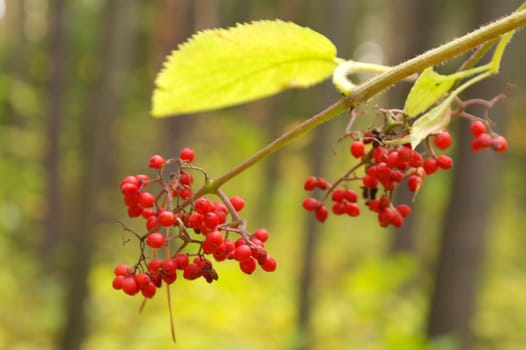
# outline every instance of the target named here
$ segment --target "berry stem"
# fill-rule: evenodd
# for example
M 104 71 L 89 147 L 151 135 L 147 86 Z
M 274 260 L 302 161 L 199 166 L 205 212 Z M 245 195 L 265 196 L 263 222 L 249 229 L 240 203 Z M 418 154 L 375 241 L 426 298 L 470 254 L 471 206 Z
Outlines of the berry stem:
M 171 296 L 170 285 L 168 284 L 166 285 L 167 295 L 167 302 L 169 311 L 170 321 L 170 328 L 172 340 L 175 344 L 176 343 L 176 339 L 174 322 L 172 304 L 171 300 Z
M 259 161 L 278 150 L 298 136 L 341 114 L 346 110 L 353 106 L 343 98 L 317 114 L 303 122 L 279 137 L 234 168 L 224 174 L 203 187 L 198 193 L 202 191 L 205 193 L 215 192 L 219 187 L 247 169 Z

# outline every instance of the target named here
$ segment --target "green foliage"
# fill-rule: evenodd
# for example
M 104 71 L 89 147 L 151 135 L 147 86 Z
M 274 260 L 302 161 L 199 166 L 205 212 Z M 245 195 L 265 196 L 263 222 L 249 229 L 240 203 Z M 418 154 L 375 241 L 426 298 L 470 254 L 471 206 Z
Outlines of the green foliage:
M 152 115 L 158 117 L 216 109 L 268 96 L 289 88 L 302 88 L 311 86 L 330 76 L 336 65 L 336 49 L 332 42 L 322 35 L 308 28 L 302 27 L 290 22 L 264 20 L 240 25 L 227 29 L 216 29 L 199 32 L 170 55 L 163 69 L 156 79 L 156 88 L 153 94 L 153 104 Z
M 456 81 L 456 76 L 452 75 L 442 75 L 435 72 L 431 66 L 423 71 L 412 87 L 406 100 L 404 108 L 404 112 L 410 117 L 414 117 L 424 112 L 432 105 L 442 98 L 442 96 L 452 88 Z
M 498 73 L 502 57 L 504 50 L 514 34 L 514 30 L 502 36 L 498 42 L 493 55 L 489 63 L 472 68 L 463 70 L 449 75 L 441 75 L 433 71 L 432 66 L 424 70 L 411 89 L 406 100 L 404 110 L 411 119 L 424 112 L 432 105 L 438 104 L 419 117 L 413 124 L 409 135 L 392 141 L 399 144 L 408 143 L 414 148 L 429 136 L 439 132 L 444 129 L 449 125 L 451 118 L 450 107 L 454 102 L 455 98 L 466 89 L 494 74 Z M 455 87 L 456 83 L 471 76 L 471 78 L 450 92 L 450 89 Z

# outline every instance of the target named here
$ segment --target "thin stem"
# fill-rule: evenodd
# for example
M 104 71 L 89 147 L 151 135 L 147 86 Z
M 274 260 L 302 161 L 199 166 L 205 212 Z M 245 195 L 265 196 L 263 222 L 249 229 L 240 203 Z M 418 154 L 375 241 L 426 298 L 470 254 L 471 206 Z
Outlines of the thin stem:
M 472 32 L 434 49 L 430 50 L 403 63 L 382 74 L 374 77 L 365 83 L 358 86 L 351 95 L 349 99 L 355 103 L 363 103 L 380 92 L 403 79 L 428 67 L 436 65 L 460 54 L 479 45 L 496 38 L 505 33 L 526 25 L 526 9 L 515 12 L 501 19 L 491 23 Z
M 303 122 L 276 139 L 243 162 L 220 177 L 214 180 L 210 183 L 206 192 L 209 193 L 214 189 L 216 189 L 254 164 L 264 158 L 273 153 L 298 136 L 306 132 L 331 119 L 347 110 L 351 106 L 346 100 L 341 99 L 324 110 Z

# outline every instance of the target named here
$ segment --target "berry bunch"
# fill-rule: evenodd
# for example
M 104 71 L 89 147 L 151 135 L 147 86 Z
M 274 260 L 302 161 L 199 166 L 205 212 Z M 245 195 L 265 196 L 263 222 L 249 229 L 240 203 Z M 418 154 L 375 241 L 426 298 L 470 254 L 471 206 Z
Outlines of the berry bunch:
M 475 120 L 471 122 L 470 130 L 474 138 L 473 139 L 471 145 L 471 150 L 475 152 L 491 147 L 497 152 L 505 152 L 508 146 L 506 138 L 503 137 L 494 133 L 489 134 L 485 123 L 479 120 Z
M 401 112 L 379 109 L 384 114 L 386 121 L 382 128 L 373 128 L 358 132 L 348 133 L 353 139 L 349 149 L 351 156 L 359 161 L 332 184 L 320 177 L 309 176 L 304 183 L 304 190 L 309 191 L 317 190 L 323 193 L 321 200 L 311 196 L 305 199 L 302 204 L 305 210 L 313 213 L 318 221 L 324 222 L 331 211 L 335 215 L 346 215 L 353 217 L 360 215 L 361 208 L 359 202 L 360 198 L 356 192 L 348 187 L 351 182 L 357 182 L 361 189 L 361 198 L 365 207 L 376 214 L 380 226 L 385 227 L 391 225 L 398 227 L 402 226 L 405 218 L 411 214 L 411 207 L 406 204 L 395 205 L 392 201 L 393 191 L 404 182 L 410 191 L 416 194 L 421 188 L 426 177 L 440 170 L 450 170 L 454 161 L 447 155 L 437 154 L 435 150 L 445 151 L 452 145 L 452 138 L 447 129 L 428 135 L 424 152 L 412 148 L 410 144 L 397 142 L 409 133 L 408 124 Z M 487 130 L 487 124 L 474 116 L 470 115 L 466 117 L 471 120 L 471 131 L 474 137 L 471 147 L 474 152 L 491 146 L 496 152 L 504 152 L 507 148 L 507 142 L 505 138 Z M 329 210 L 326 203 L 329 199 L 333 200 Z M 464 116 L 464 109 L 459 109 L 459 115 Z M 398 119 L 390 118 L 398 112 Z
M 154 155 L 150 158 L 149 167 L 158 171 L 155 177 L 142 174 L 125 177 L 119 186 L 130 218 L 142 218 L 145 222 L 145 232 L 140 234 L 123 225 L 124 229 L 138 239 L 140 249 L 138 261 L 132 266 L 120 263 L 114 270 L 113 288 L 130 295 L 141 293 L 145 298 L 152 298 L 163 283 L 170 285 L 176 281 L 178 274 L 190 281 L 201 277 L 210 283 L 219 278 L 212 261 L 236 260 L 244 273 L 251 274 L 258 265 L 265 271 L 275 271 L 277 262 L 265 249 L 264 245 L 269 237 L 268 232 L 262 228 L 249 233 L 246 228 L 246 222 L 239 215 L 246 201 L 240 196 L 227 197 L 221 190 L 206 186 L 213 183 L 202 169 L 191 164 L 196 156 L 191 148 L 185 148 L 179 153 L 179 158 L 165 160 L 161 155 Z M 199 172 L 204 175 L 204 184 L 198 191 L 194 191 L 194 177 L 191 172 Z M 204 193 L 212 193 L 219 197 L 218 201 L 211 201 Z

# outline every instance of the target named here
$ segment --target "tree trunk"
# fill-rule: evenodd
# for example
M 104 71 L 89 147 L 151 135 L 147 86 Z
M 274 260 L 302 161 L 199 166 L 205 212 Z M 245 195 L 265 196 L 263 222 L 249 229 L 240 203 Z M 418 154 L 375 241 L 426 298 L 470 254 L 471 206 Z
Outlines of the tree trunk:
M 456 168 L 450 202 L 446 216 L 445 224 L 442 231 L 441 248 L 435 279 L 435 288 L 431 303 L 431 309 L 429 317 L 428 332 L 430 337 L 448 334 L 456 335 L 465 341 L 469 334 L 469 327 L 474 308 L 479 275 L 485 251 L 485 244 L 487 233 L 487 219 L 490 213 L 492 196 L 496 180 L 496 170 L 495 155 L 486 153 L 474 154 L 470 151 L 470 144 L 471 136 L 465 124 L 461 130 L 458 147 L 459 151 L 455 161 Z
M 45 164 L 47 176 L 47 209 L 43 234 L 40 246 L 40 252 L 42 260 L 46 262 L 52 253 L 59 240 L 61 227 L 60 223 L 61 211 L 61 195 L 60 190 L 62 181 L 60 170 L 60 143 L 61 127 L 63 116 L 62 112 L 65 83 L 64 75 L 65 67 L 64 13 L 64 0 L 51 0 L 49 3 L 49 48 L 51 59 L 51 74 L 49 84 L 49 106 L 47 126 L 47 137 L 48 143 Z
M 87 280 L 96 233 L 95 229 L 101 214 L 97 205 L 102 188 L 106 184 L 108 169 L 106 165 L 112 159 L 111 130 L 112 119 L 118 114 L 120 93 L 123 89 L 123 78 L 130 63 L 133 28 L 132 22 L 135 17 L 135 5 L 125 0 L 115 0 L 106 2 L 107 7 L 104 12 L 105 16 L 102 28 L 101 69 L 100 76 L 88 106 L 85 117 L 82 137 L 84 148 L 80 166 L 84 169 L 78 190 L 79 218 L 70 231 L 70 247 L 72 254 L 68 300 L 66 301 L 67 311 L 65 327 L 61 343 L 61 348 L 67 350 L 80 348 L 86 332 L 85 302 L 89 294 Z
M 3 22 L 5 22 L 4 27 L 9 35 L 4 36 L 5 44 L 5 54 L 8 58 L 5 72 L 9 72 L 11 79 L 15 79 L 25 81 L 28 79 L 28 66 L 27 41 L 24 32 L 25 30 L 24 25 L 27 15 L 24 1 L 16 0 L 5 0 L 5 6 L 7 10 L 4 14 Z M 10 125 L 23 126 L 26 122 L 15 108 L 10 108 L 7 112 L 7 120 Z M 50 29 L 50 36 L 52 35 Z

